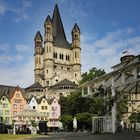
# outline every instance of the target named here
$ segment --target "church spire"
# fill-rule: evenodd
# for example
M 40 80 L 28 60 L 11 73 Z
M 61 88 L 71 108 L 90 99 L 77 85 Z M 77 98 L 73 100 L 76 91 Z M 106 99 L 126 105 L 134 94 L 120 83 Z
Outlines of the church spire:
M 54 9 L 53 18 L 52 16 L 53 30 L 54 36 L 59 36 L 65 39 L 66 39 L 66 38 L 63 26 L 61 18 L 58 7 L 58 5 L 56 4 Z
M 48 15 L 45 21 L 44 26 L 47 24 L 51 24 L 50 25 L 52 24 L 51 17 Z
M 34 41 L 38 40 L 42 41 L 42 37 L 40 32 L 38 30 L 35 36 Z

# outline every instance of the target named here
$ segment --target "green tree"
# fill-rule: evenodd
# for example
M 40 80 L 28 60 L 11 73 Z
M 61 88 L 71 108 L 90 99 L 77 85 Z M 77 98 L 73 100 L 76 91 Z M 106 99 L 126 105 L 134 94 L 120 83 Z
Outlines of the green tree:
M 60 120 L 63 124 L 64 130 L 69 131 L 71 131 L 73 128 L 73 116 L 71 115 L 64 115 L 60 117 Z
M 80 113 L 76 114 L 76 118 L 78 123 L 78 129 L 84 130 L 87 129 L 91 129 L 92 123 L 92 114 L 91 114 L 87 112 L 82 112 L 84 113 Z
M 104 74 L 105 74 L 105 71 L 101 69 L 98 69 L 94 67 L 90 69 L 89 72 L 86 72 L 81 75 L 82 79 L 80 83 L 82 84 L 83 83 L 91 80 L 95 78 L 99 77 Z
M 138 113 L 132 113 L 129 117 L 130 124 L 131 123 L 135 123 L 138 119 Z

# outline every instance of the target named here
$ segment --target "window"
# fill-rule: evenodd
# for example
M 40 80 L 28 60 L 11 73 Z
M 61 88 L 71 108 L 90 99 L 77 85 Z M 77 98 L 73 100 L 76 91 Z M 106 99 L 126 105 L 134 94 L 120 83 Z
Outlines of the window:
M 54 110 L 54 106 L 52 106 L 52 110 Z
M 17 109 L 17 104 L 14 104 L 13 107 L 15 109 Z
M 41 64 L 41 58 L 39 58 L 39 64 Z
M 54 55 L 54 58 L 57 58 L 57 53 L 54 53 L 53 57 Z
M 58 79 L 56 79 L 56 82 L 58 82 Z
M 64 55 L 63 54 L 59 54 L 59 58 L 62 59 L 64 58 Z
M 69 62 L 69 56 L 68 54 L 67 59 Z
M 48 74 L 48 69 L 46 71 Z
M 51 52 L 51 46 L 49 46 L 49 52 Z
M 69 55 L 66 55 L 66 60 L 69 60 Z
M 47 45 L 47 50 L 46 50 L 48 53 L 48 47 Z
M 61 66 L 61 69 L 63 69 L 63 66 Z
M 41 106 L 41 109 L 44 110 L 44 106 Z
M 70 69 L 68 66 L 67 68 L 68 72 Z
M 33 106 L 33 109 L 36 109 L 36 106 Z
M 3 104 L 3 108 L 8 108 L 8 104 Z
M 23 109 L 23 105 L 20 105 L 20 109 Z
M 14 110 L 13 115 L 16 115 L 17 113 L 17 111 L 15 111 Z
M 5 112 L 5 115 L 9 115 L 10 113 L 7 109 Z
M 75 77 L 77 77 L 77 74 L 75 72 Z
M 45 110 L 47 110 L 47 106 L 45 106 Z
M 16 96 L 18 99 L 20 96 L 20 94 L 17 93 Z
M 1 99 L 4 101 L 7 99 L 4 97 Z
M 49 81 L 46 81 L 47 85 L 49 85 Z
M 77 58 L 77 53 L 75 51 L 75 58 Z
M 8 118 L 10 117 L 5 117 L 6 124 L 7 123 L 8 123 L 10 119 Z
M 54 64 L 54 68 L 57 68 L 56 64 L 55 66 Z
M 14 99 L 14 103 L 21 103 L 23 101 L 19 99 Z

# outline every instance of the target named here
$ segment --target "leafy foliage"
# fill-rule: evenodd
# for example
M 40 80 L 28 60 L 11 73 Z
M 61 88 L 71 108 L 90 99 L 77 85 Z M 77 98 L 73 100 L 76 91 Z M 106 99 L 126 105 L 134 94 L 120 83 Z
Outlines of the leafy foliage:
M 83 83 L 89 81 L 102 75 L 105 74 L 105 71 L 101 69 L 98 69 L 94 67 L 93 68 L 88 71 L 90 72 L 86 72 L 81 75 L 82 79 L 80 83 L 82 84 Z
M 73 126 L 72 127 L 73 117 L 72 115 L 64 115 L 60 117 L 60 120 L 63 124 L 64 129 L 67 131 L 68 131 L 72 130 Z

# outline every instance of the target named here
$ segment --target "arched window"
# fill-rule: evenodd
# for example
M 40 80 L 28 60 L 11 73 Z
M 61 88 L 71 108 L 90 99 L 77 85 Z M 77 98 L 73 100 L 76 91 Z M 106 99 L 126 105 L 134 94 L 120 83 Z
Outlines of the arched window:
M 75 58 L 77 58 L 77 53 L 75 51 Z
M 51 52 L 51 46 L 49 46 L 49 52 Z
M 55 58 L 57 58 L 57 53 L 55 53 Z
M 39 58 L 39 64 L 41 64 L 41 58 Z
M 69 60 L 69 54 L 67 57 L 67 60 Z
M 48 51 L 48 45 L 47 47 L 47 53 Z

